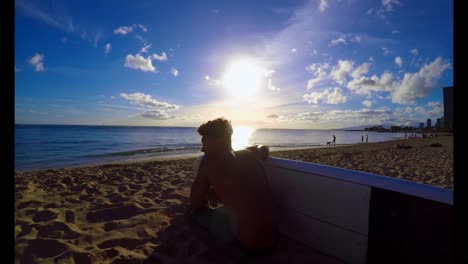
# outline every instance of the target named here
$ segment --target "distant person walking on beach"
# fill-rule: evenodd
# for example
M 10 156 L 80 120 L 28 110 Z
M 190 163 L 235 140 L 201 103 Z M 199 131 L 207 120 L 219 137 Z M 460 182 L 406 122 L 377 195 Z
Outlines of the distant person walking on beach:
M 366 133 L 366 143 L 368 143 L 368 135 Z
M 334 134 L 333 136 L 332 145 L 334 145 L 335 147 L 336 142 L 336 138 Z
M 365 142 L 364 141 L 364 135 L 362 135 L 361 138 L 361 143 Z
M 233 130 L 230 122 L 222 117 L 203 124 L 198 128 L 198 132 L 201 136 L 203 156 L 197 160 L 200 164 L 195 166 L 196 176 L 190 191 L 190 205 L 186 213 L 187 219 L 195 232 L 208 243 L 228 252 L 238 252 L 233 254 L 239 257 L 268 251 L 273 249 L 278 239 L 278 231 L 276 213 L 274 202 L 263 165 L 254 153 L 248 150 L 233 151 L 231 144 L 231 137 Z M 224 205 L 213 209 L 209 206 L 216 206 L 219 202 Z

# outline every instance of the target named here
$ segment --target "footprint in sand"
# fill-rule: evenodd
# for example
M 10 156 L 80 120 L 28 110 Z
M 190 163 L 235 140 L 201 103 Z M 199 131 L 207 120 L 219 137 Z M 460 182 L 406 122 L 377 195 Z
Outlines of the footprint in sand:
M 44 239 L 38 238 L 39 239 L 30 240 L 28 246 L 24 251 L 21 258 L 21 263 L 36 263 L 32 260 L 35 258 L 50 258 L 59 255 L 68 250 L 69 250 L 69 246 L 57 240 Z
M 31 225 L 27 223 L 23 223 L 21 226 L 21 230 L 16 237 L 16 239 L 17 239 L 24 236 L 28 235 L 32 230 L 32 226 Z
M 134 205 L 126 205 L 128 206 L 117 207 L 106 209 L 91 211 L 86 215 L 87 222 L 93 223 L 102 222 L 106 222 L 114 220 L 128 219 L 133 217 L 139 214 L 143 214 L 149 211 L 138 208 Z
M 28 207 L 37 207 L 41 204 L 42 204 L 41 202 L 34 200 L 30 200 L 32 201 L 29 201 L 22 203 L 17 206 L 17 209 L 22 209 Z
M 60 222 L 53 222 L 47 225 L 37 227 L 38 233 L 38 237 L 43 238 L 63 239 L 70 240 L 75 239 L 81 236 L 81 234 L 77 232 L 72 230 L 67 224 Z
M 79 200 L 74 198 L 65 198 L 67 199 L 63 199 L 67 202 L 73 204 L 80 204 L 83 202 Z
M 72 211 L 71 210 L 67 210 L 65 213 L 65 218 L 66 222 L 71 223 L 75 223 L 75 213 Z
M 58 214 L 58 212 L 56 212 L 50 209 L 47 209 L 42 211 L 36 212 L 33 218 L 33 221 L 36 222 L 46 222 L 57 218 Z
M 129 250 L 132 250 L 146 243 L 148 241 L 145 239 L 123 238 L 120 238 L 118 239 L 113 239 L 107 240 L 102 242 L 97 245 L 100 249 L 112 248 L 118 246 L 125 248 Z

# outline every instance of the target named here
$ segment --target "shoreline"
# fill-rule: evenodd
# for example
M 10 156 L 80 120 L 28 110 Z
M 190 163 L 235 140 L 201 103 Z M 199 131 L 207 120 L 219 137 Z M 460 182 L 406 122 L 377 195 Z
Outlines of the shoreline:
M 77 165 L 65 166 L 43 168 L 27 169 L 15 169 L 15 174 L 16 172 L 20 173 L 49 170 L 69 169 L 101 166 L 112 164 L 125 164 L 146 162 L 157 161 L 171 160 L 188 159 L 195 158 L 204 154 L 200 151 L 197 153 L 192 153 L 172 154 L 153 156 L 125 159 L 109 161 L 94 162 L 81 164 Z M 274 147 L 274 151 L 270 149 L 270 153 L 272 152 L 285 151 L 290 151 L 308 149 L 315 149 L 332 147 L 334 146 L 318 145 L 317 146 L 312 146 L 282 147 L 279 150 Z M 333 147 L 341 147 L 350 146 L 362 143 L 357 143 L 353 144 L 338 144 Z
M 424 179 L 424 173 L 415 165 L 426 165 L 432 168 L 432 171 L 427 171 L 429 179 L 433 174 L 442 174 L 442 177 L 451 179 L 438 185 L 443 188 L 453 188 L 453 135 L 446 134 L 438 137 L 402 139 L 367 143 L 343 144 L 338 144 L 335 146 L 328 146 L 324 145 L 316 146 L 290 147 L 278 149 L 270 149 L 270 157 L 274 157 L 315 163 L 332 166 L 367 172 L 379 175 L 405 179 L 418 182 L 432 184 L 428 179 Z M 371 164 L 369 157 L 376 159 L 375 151 L 385 148 L 388 154 L 400 154 L 398 153 L 391 153 L 395 148 L 395 144 L 405 144 L 415 148 L 403 151 L 398 149 L 401 154 L 416 157 L 426 153 L 424 149 L 421 153 L 417 153 L 424 144 L 428 145 L 434 142 L 440 141 L 445 138 L 450 140 L 444 140 L 448 148 L 445 152 L 452 155 L 444 155 L 447 159 L 447 163 L 451 164 L 451 169 L 446 165 L 442 168 L 423 162 L 434 158 L 425 155 L 410 167 L 403 159 L 399 162 L 395 162 L 395 158 L 389 158 L 394 162 L 386 164 L 383 169 L 379 164 Z M 204 153 L 200 152 L 198 153 L 189 153 L 155 157 L 145 157 L 134 159 L 111 161 L 63 167 L 26 170 L 16 170 L 15 174 L 46 172 L 80 169 L 88 169 L 92 168 L 97 169 L 108 166 L 145 166 L 148 164 L 156 162 L 173 162 L 189 160 L 193 160 Z M 441 173 L 440 170 L 446 170 L 447 172 Z M 417 176 L 415 181 L 413 173 Z M 384 156 L 378 158 L 387 159 Z M 434 185 L 439 184 L 436 180 Z M 402 169 L 406 166 L 406 170 Z

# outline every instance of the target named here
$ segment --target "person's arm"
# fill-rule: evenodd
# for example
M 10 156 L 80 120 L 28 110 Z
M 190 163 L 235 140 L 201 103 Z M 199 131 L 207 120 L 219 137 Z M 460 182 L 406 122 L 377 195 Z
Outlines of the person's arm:
M 209 183 L 208 174 L 209 172 L 207 167 L 206 160 L 202 160 L 196 177 L 192 185 L 190 195 L 190 204 L 193 209 L 196 209 L 201 207 L 206 206 L 207 201 L 206 200 L 207 195 L 209 191 Z

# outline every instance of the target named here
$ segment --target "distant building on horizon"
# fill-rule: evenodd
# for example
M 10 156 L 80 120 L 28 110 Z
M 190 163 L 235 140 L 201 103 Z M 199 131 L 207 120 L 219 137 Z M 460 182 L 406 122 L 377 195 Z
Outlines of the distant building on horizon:
M 451 87 L 444 87 L 443 90 L 444 110 L 444 118 L 443 122 L 444 128 L 453 129 L 453 86 L 449 86 Z
M 420 129 L 424 129 L 424 123 L 419 123 L 419 127 Z
M 426 129 L 431 129 L 432 128 L 431 119 L 427 119 Z
M 437 118 L 436 120 L 435 127 L 437 128 L 441 128 L 442 126 L 442 118 Z

